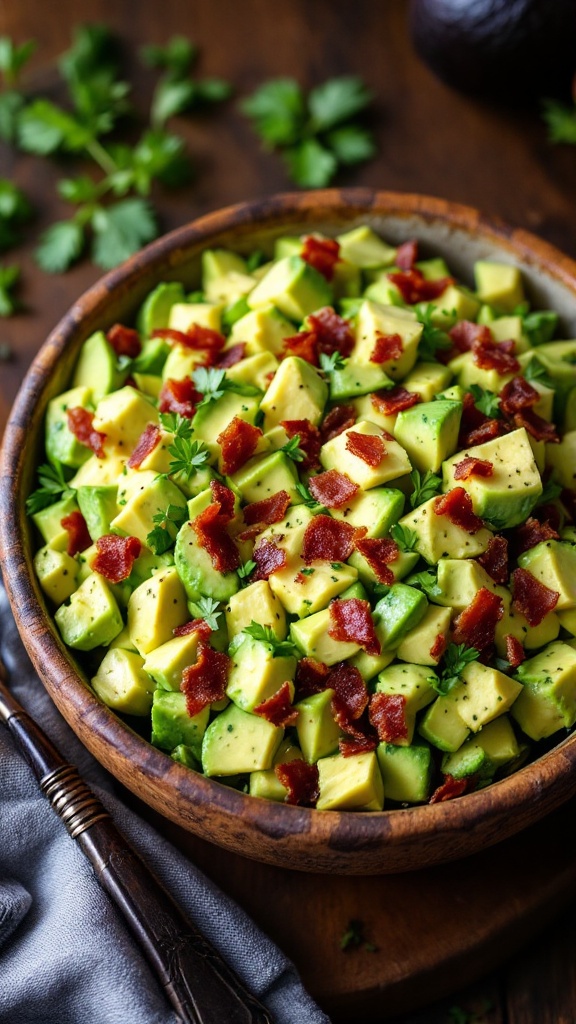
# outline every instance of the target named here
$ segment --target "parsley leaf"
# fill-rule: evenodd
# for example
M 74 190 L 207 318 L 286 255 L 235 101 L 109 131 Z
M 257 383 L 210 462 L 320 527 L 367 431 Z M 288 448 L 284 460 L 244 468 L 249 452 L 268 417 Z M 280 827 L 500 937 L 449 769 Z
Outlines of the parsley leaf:
M 304 94 L 296 82 L 288 78 L 277 78 L 266 82 L 240 104 L 243 113 L 254 121 L 254 128 L 269 148 L 287 146 L 297 143 L 303 130 L 306 117 L 306 106 Z
M 40 487 L 29 495 L 26 501 L 26 511 L 30 516 L 56 502 L 62 497 L 72 493 L 64 475 L 64 469 L 60 463 L 55 462 L 42 464 L 38 469 L 37 476 Z
M 197 405 L 197 409 L 220 398 L 225 392 L 231 392 L 248 397 L 260 395 L 261 391 L 256 386 L 247 384 L 228 378 L 224 369 L 198 367 L 192 375 L 195 387 L 203 396 L 202 401 Z
M 174 36 L 165 47 L 149 46 L 142 49 L 142 57 L 147 64 L 164 72 L 154 92 L 151 108 L 151 121 L 154 126 L 161 127 L 170 118 L 197 106 L 221 102 L 231 95 L 232 89 L 228 82 L 220 78 L 210 78 L 193 80 L 190 75 L 198 57 L 198 48 L 183 36 Z
M 313 509 L 317 512 L 326 512 L 325 507 L 320 505 L 314 497 L 307 486 L 301 482 L 297 482 L 296 485 L 296 489 L 303 500 L 302 504 Z
M 92 227 L 94 234 L 92 246 L 92 260 L 99 266 L 106 270 L 112 268 L 135 253 L 146 243 L 150 241 L 156 236 L 157 230 L 154 214 L 146 202 L 137 198 L 129 198 L 106 207 L 97 208 L 92 219 Z
M 191 422 L 188 418 L 172 413 L 160 414 L 160 421 L 163 427 L 174 434 L 172 442 L 168 447 L 168 452 L 172 457 L 169 467 L 170 474 L 180 474 L 188 481 L 206 463 L 210 456 L 209 450 L 202 441 L 193 440 L 193 428 Z
M 550 376 L 546 367 L 535 355 L 527 364 L 524 368 L 523 375 L 527 381 L 538 381 L 544 386 L 554 389 L 554 383 Z
M 416 550 L 419 537 L 417 533 L 409 528 L 396 523 L 390 529 L 390 533 L 401 552 L 410 552 Z
M 304 451 L 299 447 L 301 439 L 299 434 L 296 434 L 283 446 L 279 450 L 283 452 L 294 462 L 303 462 L 306 456 Z
M 338 162 L 343 165 L 351 165 L 369 160 L 376 154 L 376 146 L 374 138 L 368 130 L 356 125 L 347 125 L 332 131 L 326 136 L 329 147 L 333 152 Z
M 290 178 L 298 185 L 303 188 L 321 188 L 329 183 L 333 178 L 337 170 L 338 162 L 334 154 L 316 139 L 307 139 L 284 151 L 284 158 Z
M 252 573 L 258 564 L 254 560 L 249 560 L 244 563 L 238 568 L 237 573 L 244 586 L 248 582 L 248 578 Z
M 467 390 L 473 395 L 475 406 L 486 415 L 492 418 L 497 418 L 500 413 L 500 400 L 498 395 L 491 391 L 483 388 L 477 384 L 471 384 Z
M 412 586 L 422 591 L 427 597 L 432 598 L 439 596 L 442 592 L 437 580 L 437 575 L 431 570 L 425 570 L 411 575 L 405 581 L 408 585 Z
M 412 509 L 439 494 L 442 486 L 442 479 L 437 475 L 428 470 L 423 477 L 418 470 L 413 470 L 410 474 L 410 479 L 414 488 L 413 492 L 410 497 L 410 502 Z
M 32 211 L 29 203 L 23 192 L 10 180 L 0 178 L 0 251 L 8 249 L 20 241 L 19 227 L 31 218 Z
M 222 614 L 222 610 L 218 610 L 219 606 L 219 602 L 213 598 L 207 597 L 202 597 L 197 601 L 190 603 L 190 610 L 193 615 L 204 620 L 210 627 L 212 631 L 217 631 L 219 627 L 218 620 Z
M 157 555 L 163 554 L 173 546 L 179 529 L 187 520 L 187 508 L 170 503 L 166 509 L 160 509 L 152 517 L 155 527 L 147 536 L 147 545 Z
M 377 947 L 371 942 L 366 941 L 364 932 L 365 928 L 363 921 L 356 919 L 351 919 L 340 940 L 340 949 L 344 951 L 361 948 L 367 952 L 377 952 Z
M 294 655 L 296 650 L 296 646 L 291 640 L 279 640 L 271 626 L 263 625 L 252 620 L 249 626 L 243 628 L 243 632 L 255 640 L 265 645 L 271 652 L 274 657 L 289 657 Z
M 523 329 L 530 341 L 531 345 L 536 346 L 544 344 L 552 339 L 556 330 L 559 318 L 556 312 L 548 310 L 530 312 L 523 316 Z
M 12 293 L 17 286 L 20 276 L 20 269 L 18 265 L 13 264 L 0 266 L 0 317 L 7 317 L 13 314 L 19 308 L 19 303 Z
M 15 44 L 11 38 L 3 36 L 0 39 L 0 72 L 7 86 L 11 89 L 17 84 L 21 71 L 30 58 L 36 48 L 36 43 L 32 40 L 19 45 Z
M 435 325 L 433 318 L 436 308 L 432 303 L 421 304 L 416 307 L 417 320 L 424 326 L 418 346 L 418 358 L 424 361 L 437 362 L 437 352 L 452 349 L 452 341 L 445 330 Z M 442 311 L 444 317 L 453 317 L 448 311 Z
M 311 130 L 317 132 L 326 130 L 349 120 L 366 108 L 372 100 L 372 95 L 358 76 L 342 76 L 328 80 L 310 91 L 308 99 L 308 105 L 311 118 Z
M 85 244 L 84 227 L 75 220 L 57 222 L 50 226 L 42 235 L 35 254 L 37 262 L 42 269 L 50 273 L 58 273 L 65 270 L 81 256 Z
M 330 374 L 343 369 L 349 361 L 343 357 L 340 352 L 336 350 L 329 355 L 323 352 L 320 353 L 320 366 L 323 372 L 327 374 Z
M 576 103 L 570 106 L 551 99 L 544 100 L 543 111 L 543 116 L 548 128 L 549 140 L 554 143 L 563 143 L 576 144 Z
M 480 653 L 476 648 L 468 647 L 464 644 L 457 645 L 450 642 L 443 658 L 443 670 L 438 679 L 430 677 L 431 684 L 436 691 L 443 696 L 449 693 L 460 681 L 460 674 L 468 664 L 478 659 Z

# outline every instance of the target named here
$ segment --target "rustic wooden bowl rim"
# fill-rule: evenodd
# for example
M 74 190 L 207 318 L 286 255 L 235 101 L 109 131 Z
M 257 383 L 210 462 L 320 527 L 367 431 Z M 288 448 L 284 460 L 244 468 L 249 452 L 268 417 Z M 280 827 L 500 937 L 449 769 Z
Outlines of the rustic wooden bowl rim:
M 307 193 L 290 193 L 232 206 L 205 216 L 160 238 L 91 287 L 60 321 L 36 357 L 16 398 L 5 434 L 0 463 L 0 553 L 7 590 L 22 639 L 43 682 L 63 715 L 91 750 L 145 801 L 145 777 L 160 780 L 166 795 L 166 807 L 155 806 L 178 822 L 184 805 L 193 809 L 185 826 L 203 835 L 203 820 L 217 809 L 229 821 L 243 822 L 255 835 L 275 840 L 289 837 L 295 848 L 304 835 L 308 848 L 324 852 L 308 868 L 327 871 L 331 850 L 357 851 L 361 862 L 363 850 L 369 851 L 370 871 L 402 870 L 402 865 L 389 866 L 389 850 L 430 846 L 430 862 L 450 858 L 450 837 L 487 832 L 485 841 L 475 842 L 478 849 L 520 829 L 527 823 L 520 811 L 527 808 L 530 823 L 561 804 L 576 791 L 576 735 L 571 736 L 515 774 L 479 791 L 448 802 L 373 813 L 323 812 L 256 799 L 184 768 L 142 739 L 100 702 L 77 674 L 71 653 L 63 646 L 41 600 L 31 564 L 31 550 L 22 501 L 24 469 L 29 456 L 24 440 L 31 429 L 35 407 L 45 398 L 51 374 L 61 354 L 79 333 L 86 318 L 105 312 L 107 296 L 112 292 L 129 290 L 142 274 L 154 268 L 177 267 L 190 251 L 229 229 L 246 234 L 259 227 L 326 220 L 333 216 L 415 216 L 489 238 L 518 259 L 538 267 L 574 293 L 576 306 L 576 264 L 549 244 L 524 231 L 516 231 L 498 220 L 489 220 L 470 207 L 432 197 L 362 189 L 330 190 Z M 242 841 L 232 837 L 221 842 L 258 859 L 258 849 L 243 848 Z M 446 855 L 439 858 L 433 851 L 441 833 L 445 837 Z M 283 853 L 275 862 L 291 867 L 303 866 Z M 264 851 L 261 858 L 274 861 L 274 857 Z M 175 795 L 176 807 L 170 806 L 170 793 Z

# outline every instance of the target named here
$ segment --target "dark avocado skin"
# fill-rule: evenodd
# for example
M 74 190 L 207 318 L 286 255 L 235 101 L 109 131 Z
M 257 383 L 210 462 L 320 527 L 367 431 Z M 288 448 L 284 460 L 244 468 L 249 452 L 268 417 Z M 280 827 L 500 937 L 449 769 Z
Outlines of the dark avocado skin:
M 417 52 L 433 71 L 448 85 L 476 96 L 496 99 L 502 104 L 530 103 L 541 97 L 556 96 L 569 100 L 571 80 L 576 70 L 576 0 L 411 0 L 409 17 L 411 34 Z

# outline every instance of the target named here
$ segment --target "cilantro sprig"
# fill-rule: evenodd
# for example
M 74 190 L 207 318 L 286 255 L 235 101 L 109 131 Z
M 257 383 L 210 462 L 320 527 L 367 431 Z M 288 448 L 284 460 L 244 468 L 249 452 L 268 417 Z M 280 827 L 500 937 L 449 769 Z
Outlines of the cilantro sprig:
M 326 81 L 306 94 L 295 80 L 290 78 L 278 78 L 267 81 L 240 105 L 242 112 L 252 120 L 256 131 L 266 148 L 280 151 L 292 181 L 302 187 L 316 188 L 325 186 L 332 180 L 340 167 L 364 162 L 374 155 L 376 149 L 373 134 L 356 120 L 371 103 L 372 95 L 358 76 L 340 76 Z
M 410 504 L 413 509 L 435 496 L 439 494 L 442 486 L 442 481 L 440 477 L 429 470 L 423 475 L 417 470 L 413 470 L 410 474 L 410 479 L 414 489 L 410 497 Z
M 197 406 L 197 410 L 220 398 L 227 392 L 231 392 L 247 397 L 254 397 L 261 394 L 260 389 L 256 386 L 229 379 L 224 369 L 198 367 L 192 375 L 195 388 L 204 396 Z
M 29 515 L 33 515 L 62 498 L 72 494 L 64 474 L 63 466 L 57 462 L 43 463 L 39 468 L 37 474 L 40 487 L 30 494 L 26 501 L 26 510 Z
M 523 315 L 523 330 L 527 335 L 531 344 L 536 347 L 552 340 L 558 324 L 559 317 L 556 312 L 549 310 L 528 312 Z
M 190 419 L 173 413 L 160 414 L 160 421 L 163 427 L 174 434 L 173 441 L 168 447 L 168 452 L 172 458 L 169 464 L 169 474 L 174 475 L 179 475 L 188 481 L 198 470 L 204 466 L 210 456 L 209 450 L 202 441 L 193 440 L 193 428 Z
M 413 574 L 406 579 L 406 583 L 422 591 L 427 597 L 432 599 L 440 595 L 442 591 L 437 581 L 437 575 L 431 570 L 426 570 Z
M 500 400 L 497 394 L 476 384 L 471 384 L 467 390 L 473 395 L 475 407 L 491 418 L 498 418 L 501 412 L 500 407 Z
M 160 509 L 153 515 L 152 519 L 155 525 L 152 531 L 148 533 L 146 542 L 148 547 L 157 555 L 163 554 L 173 546 L 179 529 L 187 521 L 187 508 L 170 503 L 166 509 Z
M 209 626 L 212 631 L 217 631 L 219 627 L 218 619 L 222 616 L 222 612 L 219 608 L 219 602 L 213 598 L 207 597 L 201 597 L 196 601 L 190 603 L 190 610 L 193 615 L 204 620 Z
M 24 96 L 19 88 L 21 73 L 35 50 L 35 42 L 29 41 L 16 45 L 10 37 L 2 36 L 0 40 L 0 80 L 2 87 L 0 91 L 0 138 L 8 142 L 13 142 L 16 136 L 19 115 L 25 102 Z
M 328 375 L 344 369 L 347 364 L 348 360 L 342 356 L 342 354 L 337 350 L 329 355 L 327 353 L 321 352 L 319 358 L 321 370 Z
M 246 586 L 249 582 L 249 577 L 257 566 L 255 561 L 250 559 L 243 563 L 237 570 L 237 574 L 241 581 L 241 585 Z
M 576 145 L 576 95 L 571 104 L 565 104 L 553 99 L 546 99 L 543 104 L 543 118 L 547 125 L 549 140 L 553 143 L 566 143 Z
M 295 654 L 296 650 L 296 646 L 291 640 L 279 640 L 271 626 L 263 625 L 252 620 L 249 626 L 243 628 L 243 632 L 255 640 L 265 645 L 274 657 L 289 657 Z
M 301 438 L 299 434 L 296 434 L 284 445 L 279 449 L 290 459 L 295 462 L 303 462 L 306 457 L 305 452 L 300 448 Z
M 420 360 L 431 362 L 438 362 L 438 352 L 450 350 L 453 344 L 448 334 L 444 328 L 438 327 L 433 318 L 438 309 L 432 303 L 420 304 L 416 307 L 416 314 L 419 321 L 423 326 L 423 330 L 418 346 L 418 356 Z M 455 311 L 442 310 L 445 321 L 449 321 L 449 326 L 456 322 L 457 317 Z
M 402 552 L 411 552 L 416 550 L 418 539 L 418 534 L 409 528 L 396 523 L 390 529 L 390 533 L 392 538 Z
M 14 293 L 18 286 L 20 279 L 20 267 L 16 264 L 0 266 L 0 317 L 9 317 L 21 306 Z
M 450 642 L 443 657 L 443 668 L 441 674 L 437 677 L 430 677 L 431 684 L 438 694 L 445 696 L 460 683 L 460 675 L 467 665 L 478 659 L 480 653 L 476 648 L 468 647 L 464 644 L 457 645 Z
M 554 383 L 546 367 L 537 356 L 534 356 L 527 364 L 524 368 L 523 375 L 527 381 L 531 382 L 536 381 L 550 389 L 554 389 Z
M 141 50 L 143 61 L 149 66 L 163 72 L 154 92 L 151 105 L 151 122 L 157 128 L 163 128 L 167 120 L 174 116 L 199 108 L 221 102 L 229 98 L 232 92 L 232 86 L 222 78 L 191 78 L 199 56 L 199 48 L 184 36 L 175 36 L 164 46 L 149 45 Z
M 296 489 L 303 500 L 301 504 L 302 504 L 311 509 L 313 509 L 317 512 L 327 512 L 326 508 L 318 503 L 307 486 L 303 482 L 298 482 L 296 485 Z

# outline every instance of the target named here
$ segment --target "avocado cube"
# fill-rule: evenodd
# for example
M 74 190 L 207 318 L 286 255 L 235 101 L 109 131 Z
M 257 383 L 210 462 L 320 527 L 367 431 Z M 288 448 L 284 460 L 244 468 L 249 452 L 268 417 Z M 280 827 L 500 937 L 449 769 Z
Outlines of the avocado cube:
M 557 617 L 561 627 L 573 636 L 576 637 L 576 608 L 560 612 Z
M 414 743 L 409 746 L 399 746 L 387 743 L 380 743 L 377 750 L 377 755 L 383 782 L 386 798 L 401 803 L 421 803 L 427 801 L 430 791 L 433 765 L 430 746 L 423 743 Z
M 572 429 L 563 436 L 559 444 L 546 444 L 546 463 L 551 469 L 552 479 L 568 489 L 576 489 L 576 429 Z
M 208 727 L 204 735 L 202 746 L 202 768 L 205 776 L 229 776 L 263 770 L 272 768 L 275 755 L 284 735 L 284 729 L 275 726 L 264 718 L 244 711 L 232 703 L 219 714 Z
M 323 662 L 328 665 L 333 665 L 354 655 L 360 650 L 360 646 L 355 643 L 335 640 L 328 634 L 332 624 L 329 608 L 325 608 L 305 618 L 291 623 L 290 628 L 290 637 L 304 655 Z
M 413 466 L 422 472 L 428 471 L 437 472 L 446 458 L 453 454 L 458 449 L 458 436 L 463 405 L 461 403 L 439 399 L 434 401 L 421 403 L 399 413 L 394 430 L 394 437 L 407 453 Z
M 545 650 L 523 663 L 517 670 L 517 675 L 523 685 L 521 692 L 512 708 L 512 716 L 525 734 L 534 740 L 545 738 L 564 728 L 571 728 L 576 720 L 576 651 L 567 643 L 558 641 L 548 645 Z
M 55 614 L 55 620 L 65 644 L 77 650 L 88 651 L 100 646 L 106 646 L 119 634 L 123 627 L 122 617 L 112 591 L 101 575 L 92 572 L 72 594 L 68 605 L 62 604 Z
M 556 609 L 560 611 L 576 607 L 576 545 L 553 539 L 549 539 L 538 544 L 519 556 L 518 561 L 519 566 L 528 571 L 545 586 L 559 594 Z
M 445 261 L 442 257 L 434 257 L 423 260 L 419 260 L 415 263 L 415 267 L 423 276 L 427 280 L 436 280 L 450 276 L 450 271 Z
M 346 365 L 330 374 L 330 398 L 332 402 L 337 402 L 367 394 L 391 387 L 393 382 L 379 365 L 372 363 L 365 364 L 355 361 L 349 360 Z
M 338 754 L 318 760 L 320 795 L 316 806 L 318 810 L 381 811 L 384 805 L 384 787 L 376 753 L 371 752 L 345 757 Z
M 268 431 L 285 420 L 308 419 L 315 427 L 320 423 L 328 397 L 328 386 L 318 371 L 306 361 L 296 356 L 290 356 L 282 361 L 260 404 L 260 408 L 264 414 L 264 430 Z
M 174 552 L 175 566 L 190 601 L 198 601 L 202 596 L 211 597 L 218 601 L 227 601 L 239 588 L 239 577 L 236 571 L 222 573 L 214 567 L 209 552 L 199 545 L 192 518 L 191 522 L 184 523 L 177 535 Z M 203 491 L 195 500 L 202 497 Z
M 350 565 L 339 563 L 330 563 L 317 560 L 310 566 L 301 561 L 289 563 L 272 574 L 269 579 L 270 587 L 288 613 L 296 615 L 302 618 L 325 608 L 328 602 L 348 588 L 357 578 L 357 570 Z
M 162 380 L 165 381 L 172 379 L 181 380 L 192 376 L 193 372 L 200 366 L 204 365 L 204 353 L 200 350 L 192 349 L 176 341 L 171 347 L 161 371 Z
M 85 386 L 79 386 L 71 389 L 59 395 L 50 401 L 47 408 L 46 417 L 45 439 L 46 453 L 50 460 L 74 468 L 78 468 L 90 458 L 91 453 L 90 448 L 80 442 L 68 426 L 68 410 L 76 407 L 91 410 L 92 390 Z
M 296 505 L 302 502 L 302 498 L 296 487 L 299 477 L 293 461 L 283 451 L 277 451 L 267 455 L 260 455 L 251 459 L 233 475 L 231 479 L 240 492 L 244 501 L 249 503 L 263 500 L 283 490 L 289 494 L 292 504 Z
M 300 504 L 289 508 L 285 517 L 281 522 L 269 525 L 259 536 L 258 543 L 268 540 L 287 553 L 287 561 L 293 564 L 300 559 L 304 537 L 307 527 L 314 517 L 313 512 L 304 505 Z M 273 582 L 274 574 L 269 578 L 269 583 Z
M 246 261 L 240 255 L 225 249 L 204 250 L 202 257 L 202 289 L 207 300 L 211 302 L 221 302 L 230 303 L 247 294 L 253 289 L 256 279 L 248 273 Z
M 515 354 L 522 353 L 531 349 L 532 347 L 529 340 L 524 332 L 523 325 L 523 318 L 518 315 L 509 315 L 507 316 L 501 316 L 494 320 L 489 324 L 493 337 L 497 342 L 501 342 L 511 340 L 515 341 L 514 350 Z
M 432 308 L 432 321 L 435 326 L 442 327 L 446 329 L 452 326 L 454 322 L 454 313 L 457 320 L 474 320 L 480 307 L 479 301 L 466 289 L 450 283 L 438 298 L 430 300 L 429 304 Z
M 408 737 L 404 740 L 398 741 L 401 746 L 411 744 L 416 714 L 429 704 L 435 699 L 436 693 L 430 681 L 437 677 L 427 666 L 414 664 L 395 663 L 390 665 L 379 674 L 376 686 L 376 691 L 390 695 L 397 695 L 403 697 L 405 701 L 404 707 L 406 719 L 408 726 Z
M 210 302 L 182 302 L 176 303 L 172 306 L 169 315 L 168 328 L 186 333 L 197 325 L 217 332 L 221 332 L 221 318 L 222 304 Z
M 340 729 L 334 718 L 331 703 L 335 691 L 329 688 L 319 693 L 314 694 L 299 701 L 295 706 L 299 713 L 296 725 L 298 740 L 303 756 L 308 763 L 316 763 L 319 759 L 337 752 L 339 740 L 342 734 Z
M 295 760 L 302 760 L 302 751 L 289 739 L 283 739 L 274 758 L 274 767 L 270 769 L 252 772 L 250 776 L 249 785 L 249 795 L 281 802 L 285 801 L 288 794 L 286 787 L 282 784 L 276 775 L 274 768 L 277 765 L 282 765 Z
M 56 605 L 60 605 L 69 598 L 76 588 L 76 582 L 78 571 L 78 563 L 64 551 L 54 549 L 49 544 L 39 549 L 34 556 L 34 566 L 41 588 L 48 598 Z
M 484 665 L 478 662 L 470 662 L 460 674 L 461 683 L 451 691 L 459 714 L 465 724 L 475 733 L 488 723 L 508 711 L 523 689 L 521 684 L 498 670 Z
M 410 473 L 412 467 L 406 452 L 396 441 L 384 438 L 384 455 L 378 465 L 373 466 L 346 448 L 349 433 L 382 437 L 382 430 L 375 424 L 367 420 L 358 422 L 324 444 L 320 452 L 320 461 L 325 470 L 335 469 L 346 474 L 365 491 Z
M 348 261 L 363 269 L 375 269 L 392 266 L 396 257 L 396 248 L 389 245 L 385 242 L 367 225 L 361 225 L 337 236 L 337 241 L 340 247 L 339 254 L 342 260 Z
M 117 497 L 118 489 L 114 484 L 102 487 L 83 486 L 77 489 L 76 494 L 79 508 L 86 522 L 90 536 L 94 542 L 105 534 L 109 533 L 111 521 L 118 513 Z
M 514 266 L 495 261 L 480 260 L 474 264 L 474 272 L 476 291 L 479 300 L 506 312 L 511 312 L 525 300 L 520 269 Z
M 33 522 L 40 532 L 45 542 L 54 550 L 63 551 L 67 549 L 69 541 L 69 535 L 66 529 L 61 526 L 62 519 L 74 512 L 80 511 L 74 494 L 69 494 L 68 496 L 42 509 L 32 515 Z
M 261 351 L 252 355 L 248 355 L 232 366 L 225 372 L 230 380 L 258 386 L 264 394 L 270 384 L 271 379 L 278 370 L 279 363 L 275 356 L 270 352 Z
M 249 357 L 258 354 L 271 354 L 280 357 L 284 349 L 284 339 L 294 335 L 294 324 L 285 318 L 273 305 L 269 304 L 250 311 L 235 322 L 230 333 L 228 342 L 230 346 L 240 343 L 246 344 L 245 355 Z
M 406 634 L 418 624 L 423 617 L 428 606 L 428 602 L 424 594 L 412 587 L 401 583 L 395 583 L 384 597 L 380 599 L 374 609 L 374 618 L 376 625 L 376 633 L 383 649 L 390 649 L 397 646 Z
M 490 780 L 498 769 L 520 755 L 520 748 L 508 716 L 504 715 L 484 726 L 478 735 L 470 737 L 456 752 L 445 755 L 442 761 L 442 772 L 458 779 L 478 774 L 481 780 Z
M 159 397 L 156 388 L 160 389 L 162 385 L 162 371 L 170 350 L 170 345 L 162 337 L 148 339 L 143 343 L 141 352 L 132 363 L 132 375 L 136 381 L 143 378 L 147 379 L 154 378 L 158 383 L 152 393 L 154 397 Z
M 210 710 L 208 705 L 194 716 L 190 716 L 187 710 L 185 693 L 173 692 L 157 688 L 154 692 L 151 712 L 152 732 L 152 743 L 165 750 L 171 751 L 180 745 L 188 746 L 197 762 L 201 757 L 202 740 L 209 722 Z
M 361 650 L 350 659 L 350 664 L 357 668 L 366 683 L 371 680 L 376 676 L 394 660 L 395 656 L 395 651 L 383 651 L 378 655 L 369 655 L 365 651 Z
M 230 392 L 225 392 L 220 398 L 198 409 L 193 420 L 194 435 L 196 439 L 206 442 L 216 442 L 219 436 L 236 416 L 237 417 L 253 425 L 259 408 L 260 396 L 245 396 Z
M 423 331 L 423 326 L 417 319 L 414 311 L 384 305 L 367 299 L 360 307 L 357 318 L 356 331 L 356 344 L 352 353 L 351 359 L 365 364 L 370 362 L 379 337 L 384 336 L 399 335 L 402 345 L 402 353 L 399 358 L 393 358 L 382 363 L 381 367 L 392 380 L 400 382 L 410 371 L 416 362 L 419 342 Z
M 80 467 L 69 482 L 69 486 L 74 489 L 84 486 L 107 486 L 117 484 L 123 475 L 129 453 L 109 452 L 101 459 L 94 454 Z
M 181 491 L 171 480 L 157 476 L 151 469 L 135 472 L 134 477 L 126 476 L 124 485 L 118 489 L 118 502 L 120 510 L 110 523 L 111 531 L 119 531 L 123 534 L 136 537 L 146 546 L 149 533 L 155 528 L 154 517 L 159 511 L 167 511 L 170 505 L 176 506 L 185 511 L 186 501 Z
M 150 401 L 132 387 L 126 386 L 100 399 L 98 403 L 93 422 L 94 429 L 104 434 L 106 438 L 105 447 L 115 449 L 128 457 L 134 448 L 146 426 L 150 423 L 158 424 L 158 413 Z
M 472 603 L 479 589 L 485 588 L 499 595 L 505 601 L 509 594 L 506 589 L 495 584 L 493 580 L 478 562 L 472 559 L 464 559 L 440 558 L 437 567 L 437 585 L 440 593 L 434 595 L 433 600 L 435 604 L 453 608 L 461 611 Z
M 459 385 L 468 391 L 473 385 L 477 385 L 496 394 L 515 376 L 514 372 L 502 373 L 497 368 L 482 367 L 478 365 L 473 351 L 465 351 L 449 361 L 448 367 L 457 380 Z
M 158 572 L 134 590 L 128 602 L 128 625 L 131 639 L 139 653 L 144 656 L 172 638 L 174 628 L 184 624 L 188 619 L 185 591 L 175 567 L 170 567 Z
M 229 638 L 234 637 L 253 621 L 257 622 L 272 629 L 277 639 L 284 640 L 287 635 L 287 626 L 284 608 L 271 589 L 268 581 L 260 580 L 250 584 L 230 597 L 225 613 Z
M 395 582 L 400 580 L 411 572 L 419 561 L 419 557 L 418 552 L 412 551 L 407 552 L 399 551 L 398 555 L 388 566 L 394 577 Z M 368 561 L 359 551 L 354 550 L 348 561 L 350 566 L 354 568 L 358 573 L 360 580 L 368 587 L 374 586 L 380 582 L 377 574 Z
M 380 538 L 386 534 L 392 524 L 398 521 L 402 514 L 405 499 L 404 495 L 398 488 L 373 488 L 368 491 L 359 491 L 343 508 L 330 510 L 333 517 L 344 521 L 355 527 L 367 527 L 367 532 L 366 536 L 370 538 Z
M 382 273 L 368 272 L 369 276 L 373 279 L 363 293 L 365 299 L 385 307 L 401 307 L 405 304 L 399 289 L 389 278 L 389 271 Z
M 417 536 L 417 550 L 429 564 L 435 565 L 442 558 L 459 559 L 474 558 L 486 550 L 493 536 L 493 532 L 483 527 L 472 534 L 451 521 L 449 517 L 436 512 L 437 497 L 433 497 L 417 507 L 400 520 L 400 525 L 413 531 Z
M 143 659 L 136 653 L 120 648 L 114 648 L 107 651 L 96 674 L 91 680 L 91 684 L 97 696 L 109 707 L 120 712 L 136 716 L 148 716 L 152 703 L 153 683 L 143 668 Z
M 97 331 L 83 343 L 75 370 L 73 380 L 73 388 L 81 387 L 88 389 L 91 393 L 93 401 L 97 402 L 105 395 L 121 387 L 129 373 L 129 364 L 122 369 L 118 369 L 118 357 L 103 331 Z
M 433 605 L 429 605 L 419 623 L 405 635 L 396 652 L 396 656 L 403 661 L 419 665 L 437 665 L 443 655 L 449 633 L 451 620 L 451 609 Z
M 147 653 L 144 663 L 144 669 L 153 679 L 157 687 L 166 690 L 180 691 L 183 670 L 196 663 L 199 633 L 195 631 L 181 636 L 176 636 Z M 171 745 L 176 746 L 177 742 Z
M 453 691 L 445 696 L 439 696 L 427 709 L 418 727 L 418 731 L 421 736 L 433 745 L 443 751 L 450 752 L 458 750 L 470 734 L 470 730 L 458 713 L 459 703 L 457 705 Z
M 155 329 L 168 327 L 170 310 L 175 303 L 184 301 L 184 290 L 181 282 L 160 282 L 148 295 L 137 315 L 137 322 L 138 330 L 148 340 Z M 158 372 L 147 369 L 143 372 Z M 162 339 L 151 339 L 155 341 Z M 139 370 L 143 369 L 138 365 Z
M 248 301 L 250 308 L 273 305 L 287 318 L 298 323 L 308 315 L 323 307 L 331 305 L 333 300 L 333 292 L 325 277 L 298 255 L 291 255 L 274 262 L 249 294 Z
M 296 658 L 291 656 L 285 657 L 280 656 L 276 657 L 267 645 L 246 635 L 243 641 L 233 652 L 226 691 L 227 696 L 242 710 L 252 712 L 259 705 L 274 695 L 287 680 L 290 685 L 290 699 L 294 694 L 293 681 L 296 669 Z
M 414 368 L 403 381 L 403 385 L 408 391 L 418 394 L 424 403 L 428 403 L 444 389 L 449 385 L 453 375 L 448 368 L 439 363 L 422 361 L 417 363 Z

